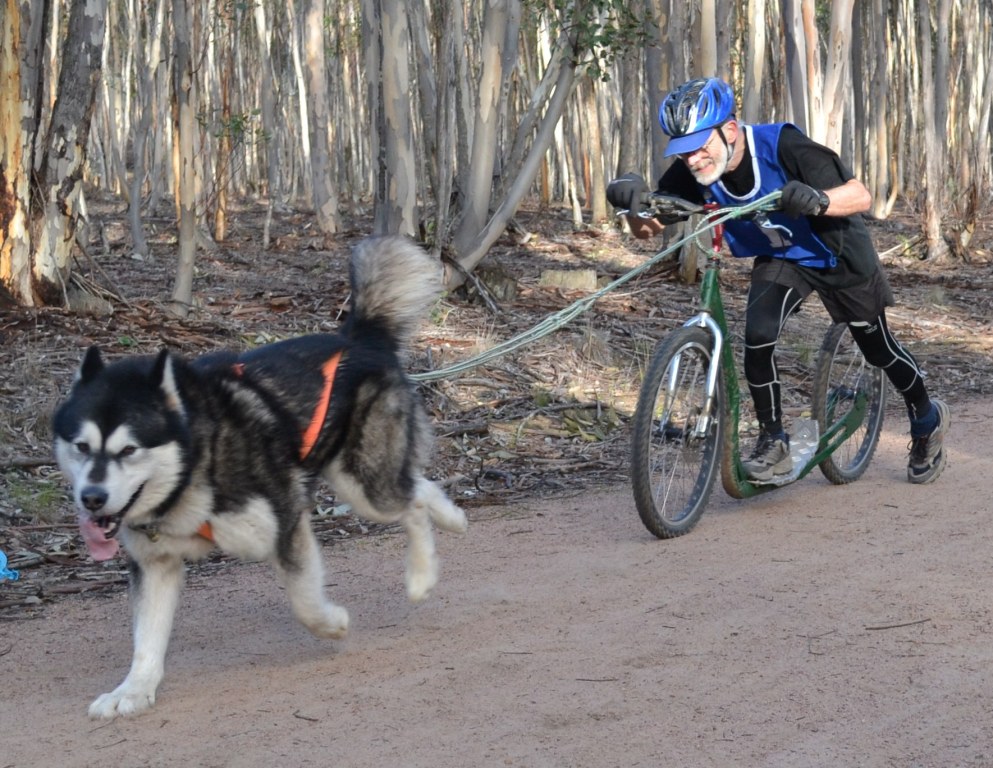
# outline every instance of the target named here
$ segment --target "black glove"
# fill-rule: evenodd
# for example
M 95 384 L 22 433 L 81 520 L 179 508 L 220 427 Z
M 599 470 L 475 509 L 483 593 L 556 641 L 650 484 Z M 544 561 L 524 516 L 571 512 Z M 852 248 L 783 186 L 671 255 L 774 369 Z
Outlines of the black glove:
M 791 180 L 782 187 L 782 193 L 780 204 L 782 211 L 791 218 L 798 218 L 804 216 L 822 215 L 827 210 L 830 201 L 825 193 L 796 180 Z
M 616 208 L 628 211 L 630 215 L 635 215 L 646 209 L 643 199 L 651 190 L 644 179 L 637 174 L 629 173 L 611 181 L 606 187 L 606 197 L 609 203 Z

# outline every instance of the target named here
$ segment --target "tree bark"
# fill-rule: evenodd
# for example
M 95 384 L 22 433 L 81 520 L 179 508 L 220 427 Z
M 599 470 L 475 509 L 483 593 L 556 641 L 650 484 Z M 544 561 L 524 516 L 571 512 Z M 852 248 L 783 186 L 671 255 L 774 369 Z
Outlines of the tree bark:
M 563 55 L 564 61 L 560 67 L 558 80 L 539 126 L 530 150 L 526 157 L 519 174 L 507 191 L 501 203 L 486 225 L 470 243 L 458 252 L 458 265 L 466 272 L 471 272 L 483 258 L 491 246 L 503 232 L 534 180 L 545 152 L 551 142 L 555 128 L 561 117 L 575 80 L 575 60 L 567 53 L 575 49 L 568 39 L 560 44 L 556 55 Z M 452 270 L 446 276 L 446 288 L 452 290 L 465 282 L 461 272 Z
M 405 0 L 381 0 L 382 65 L 380 70 L 382 81 L 381 101 L 383 124 L 384 164 L 380 171 L 383 175 L 382 196 L 376 200 L 377 231 L 382 233 L 414 235 L 417 231 L 417 193 L 410 105 L 409 32 Z
M 855 0 L 833 0 L 827 62 L 823 86 L 823 97 L 820 102 L 823 113 L 818 122 L 823 126 L 824 133 L 822 139 L 824 144 L 840 154 L 842 148 L 843 120 L 845 113 L 845 106 L 849 99 L 848 76 L 850 70 L 852 21 Z
M 326 234 L 334 234 L 340 230 L 340 218 L 337 193 L 329 149 L 334 140 L 334 125 L 330 113 L 325 53 L 326 0 L 307 0 L 305 11 L 304 44 L 306 63 L 308 102 L 310 114 L 311 176 L 313 203 L 318 226 Z
M 471 143 L 471 154 L 467 171 L 462 221 L 453 238 L 453 247 L 458 254 L 464 252 L 478 236 L 488 218 L 493 186 L 493 174 L 496 160 L 497 138 L 501 108 L 500 101 L 504 72 L 504 61 L 502 54 L 513 13 L 511 6 L 518 0 L 487 0 L 484 16 L 480 52 L 480 72 L 477 91 L 477 98 Z
M 33 162 L 32 151 L 39 124 L 40 99 L 43 88 L 42 44 L 49 3 L 35 3 L 28 0 L 0 0 L 0 76 L 4 85 L 0 90 L 0 287 L 10 300 L 28 306 L 39 303 L 32 286 L 30 217 L 31 201 L 30 181 Z
M 195 114 L 191 47 L 192 41 L 192 20 L 186 0 L 174 0 L 173 8 L 176 60 L 174 75 L 174 97 L 176 102 L 178 118 L 177 132 L 178 162 L 179 253 L 176 277 L 172 297 L 172 310 L 178 317 L 186 317 L 193 304 L 192 289 L 196 244 L 196 213 L 195 209 L 196 179 L 194 148 Z
M 762 114 L 761 92 L 763 84 L 766 53 L 766 33 L 765 14 L 766 0 L 748 0 L 748 13 L 749 21 L 746 45 L 744 90 L 741 101 L 742 119 L 748 123 L 762 122 L 766 117 Z
M 83 174 L 96 90 L 99 80 L 106 14 L 106 0 L 72 3 L 68 24 L 68 31 L 62 50 L 62 62 L 56 99 L 37 176 L 42 196 L 37 208 L 33 207 L 31 224 L 33 245 L 32 268 L 34 297 L 40 304 L 58 304 L 66 298 L 66 287 L 71 268 L 71 259 L 83 187 Z
M 943 155 L 938 146 L 939 139 L 935 110 L 935 88 L 932 60 L 932 39 L 929 0 L 918 0 L 917 7 L 921 81 L 921 103 L 923 115 L 924 213 L 923 231 L 926 245 L 926 257 L 931 260 L 940 260 L 947 254 L 949 249 L 941 234 L 941 219 L 943 207 L 943 193 L 944 185 L 942 171 L 939 160 Z

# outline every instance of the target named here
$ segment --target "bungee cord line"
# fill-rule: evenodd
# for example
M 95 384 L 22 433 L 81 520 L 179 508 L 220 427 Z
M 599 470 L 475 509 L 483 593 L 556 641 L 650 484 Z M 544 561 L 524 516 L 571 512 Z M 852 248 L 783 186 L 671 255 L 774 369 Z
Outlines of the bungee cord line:
M 636 277 L 690 241 L 701 249 L 700 237 L 715 227 L 729 220 L 740 218 L 755 213 L 777 210 L 780 194 L 778 190 L 746 205 L 720 208 L 708 213 L 704 221 L 692 232 L 608 284 L 547 317 L 528 329 L 471 358 L 440 369 L 411 374 L 410 379 L 420 382 L 439 380 L 470 370 L 518 349 L 563 327 L 590 308 L 600 298 Z

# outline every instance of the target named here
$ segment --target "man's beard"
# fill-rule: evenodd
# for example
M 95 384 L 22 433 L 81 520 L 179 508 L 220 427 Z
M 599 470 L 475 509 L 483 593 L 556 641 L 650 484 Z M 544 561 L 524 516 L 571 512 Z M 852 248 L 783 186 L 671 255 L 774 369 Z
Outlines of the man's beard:
M 723 175 L 727 168 L 730 157 L 730 147 L 721 142 L 715 153 L 709 155 L 708 160 L 698 164 L 696 169 L 690 168 L 691 172 L 698 184 L 706 186 L 713 184 Z

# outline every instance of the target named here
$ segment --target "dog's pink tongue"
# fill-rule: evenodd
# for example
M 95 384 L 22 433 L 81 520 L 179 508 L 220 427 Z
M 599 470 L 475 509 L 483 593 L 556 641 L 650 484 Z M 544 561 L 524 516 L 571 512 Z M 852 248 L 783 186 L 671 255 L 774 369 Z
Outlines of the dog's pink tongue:
M 117 554 L 119 547 L 116 538 L 107 539 L 102 529 L 86 514 L 79 514 L 79 521 L 80 532 L 89 553 L 96 562 L 108 560 Z

